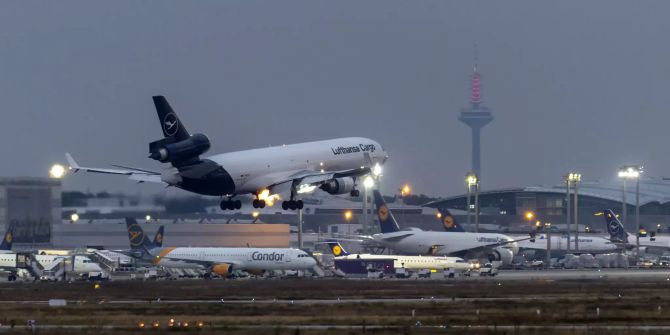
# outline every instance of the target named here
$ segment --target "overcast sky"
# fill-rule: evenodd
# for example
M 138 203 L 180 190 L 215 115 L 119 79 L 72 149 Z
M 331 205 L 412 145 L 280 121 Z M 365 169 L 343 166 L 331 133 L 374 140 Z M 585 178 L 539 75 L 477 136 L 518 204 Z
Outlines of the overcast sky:
M 496 119 L 483 130 L 482 169 L 484 189 L 558 183 L 566 170 L 580 170 L 586 180 L 610 180 L 620 164 L 643 163 L 649 176 L 670 176 L 670 156 L 667 151 L 670 97 L 670 46 L 668 42 L 670 1 L 320 1 L 1 1 L 0 6 L 0 147 L 1 176 L 44 176 L 51 162 L 62 161 L 67 150 L 85 165 L 100 166 L 117 163 L 156 169 L 159 164 L 147 158 L 149 142 L 162 137 L 150 96 L 165 94 L 191 132 L 205 132 L 212 141 L 212 153 L 344 136 L 367 136 L 380 142 L 392 156 L 386 164 L 382 188 L 385 194 L 410 181 L 416 192 L 443 196 L 464 193 L 464 176 L 470 165 L 469 129 L 456 120 L 460 109 L 467 106 L 474 44 L 478 44 L 484 104 L 492 109 Z M 77 174 L 64 181 L 65 188 L 97 191 L 164 192 L 159 186 L 135 185 L 121 177 Z

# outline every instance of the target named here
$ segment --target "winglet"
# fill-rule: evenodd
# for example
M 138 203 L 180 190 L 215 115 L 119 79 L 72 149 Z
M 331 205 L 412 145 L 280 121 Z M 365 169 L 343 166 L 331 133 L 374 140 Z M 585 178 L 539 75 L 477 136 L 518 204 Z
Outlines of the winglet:
M 70 153 L 65 153 L 66 158 L 70 167 L 70 169 L 74 170 L 74 172 L 80 171 L 79 170 L 80 166 L 78 164 L 71 155 Z

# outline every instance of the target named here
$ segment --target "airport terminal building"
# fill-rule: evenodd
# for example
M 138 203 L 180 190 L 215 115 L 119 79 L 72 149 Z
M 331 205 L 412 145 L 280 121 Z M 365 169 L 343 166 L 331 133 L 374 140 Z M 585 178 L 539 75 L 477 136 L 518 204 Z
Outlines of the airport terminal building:
M 535 214 L 534 223 L 536 219 L 559 226 L 566 223 L 567 202 L 565 185 L 548 186 L 539 186 L 482 191 L 479 196 L 480 208 L 480 223 L 490 227 L 499 226 L 501 230 L 522 231 L 528 228 L 529 223 L 523 215 L 529 211 Z M 623 187 L 621 180 L 610 183 L 596 182 L 583 182 L 578 185 L 578 211 L 580 230 L 604 231 L 604 219 L 596 214 L 604 209 L 612 209 L 617 213 L 622 213 Z M 659 225 L 665 232 L 670 225 L 670 181 L 663 179 L 641 179 L 640 184 L 640 224 L 647 229 L 656 229 Z M 635 230 L 635 222 L 636 190 L 634 182 L 629 181 L 625 193 L 628 222 L 624 223 L 630 232 Z M 465 212 L 467 205 L 467 195 L 459 195 L 425 204 L 429 207 L 457 209 Z M 571 206 L 574 211 L 574 190 L 571 194 Z M 461 222 L 465 222 L 465 215 L 457 215 Z M 474 203 L 474 195 L 471 201 Z

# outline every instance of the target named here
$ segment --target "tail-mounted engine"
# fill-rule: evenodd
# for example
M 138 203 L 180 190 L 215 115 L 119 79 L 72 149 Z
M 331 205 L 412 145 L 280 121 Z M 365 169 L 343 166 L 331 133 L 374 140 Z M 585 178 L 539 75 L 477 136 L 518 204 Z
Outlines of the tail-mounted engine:
M 150 153 L 149 158 L 165 163 L 170 161 L 174 165 L 178 165 L 183 162 L 198 161 L 200 155 L 208 151 L 210 147 L 210 142 L 206 135 L 198 133 L 192 135 L 186 139 L 181 141 L 175 141 L 174 137 L 169 137 L 150 143 Z

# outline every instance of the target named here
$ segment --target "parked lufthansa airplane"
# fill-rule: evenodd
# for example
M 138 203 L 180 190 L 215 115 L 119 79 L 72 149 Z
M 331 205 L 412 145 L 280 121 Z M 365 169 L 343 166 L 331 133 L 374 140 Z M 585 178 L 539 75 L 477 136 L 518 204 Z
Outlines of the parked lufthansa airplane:
M 570 247 L 568 247 L 567 235 L 559 233 L 552 235 L 550 240 L 551 246 L 551 251 L 554 256 L 564 254 L 569 252 L 575 254 L 581 254 L 585 253 L 598 254 L 615 252 L 619 249 L 616 244 L 605 238 L 591 235 L 583 236 L 579 238 L 579 250 L 575 250 L 575 244 L 574 237 L 570 242 Z M 520 251 L 531 250 L 546 254 L 547 250 L 547 234 L 533 234 L 535 238 L 526 239 L 525 236 L 513 235 L 509 235 L 513 238 L 519 240 L 518 244 Z M 460 232 L 465 232 L 465 230 L 455 219 L 448 209 L 438 209 L 438 217 L 442 223 L 445 231 Z
M 370 139 L 358 137 L 342 138 L 233 152 L 201 157 L 210 147 L 210 141 L 203 133 L 190 134 L 163 96 L 154 96 L 153 100 L 163 132 L 164 138 L 149 144 L 149 158 L 172 165 L 162 171 L 153 171 L 116 165 L 116 169 L 82 167 L 67 153 L 66 157 L 71 169 L 75 171 L 82 170 L 90 172 L 124 175 L 137 182 L 154 182 L 176 187 L 199 194 L 226 197 L 221 203 L 221 209 L 241 209 L 241 200 L 232 200 L 236 195 L 253 194 L 256 198 L 253 202 L 254 208 L 265 208 L 267 199 L 273 199 L 276 193 L 289 193 L 289 200 L 282 202 L 282 209 L 303 209 L 303 201 L 295 199 L 297 193 L 318 187 L 331 195 L 349 193 L 353 196 L 358 196 L 359 178 L 372 172 L 378 172 L 388 156 L 380 144 Z
M 418 228 L 408 228 L 401 230 L 398 224 L 379 191 L 375 190 L 373 192 L 381 233 L 371 236 L 374 242 L 403 254 L 426 255 L 444 255 L 460 257 L 467 259 L 477 259 L 486 257 L 491 260 L 500 261 L 504 264 L 509 264 L 518 251 L 518 241 L 504 234 L 490 233 L 484 233 L 425 231 Z

